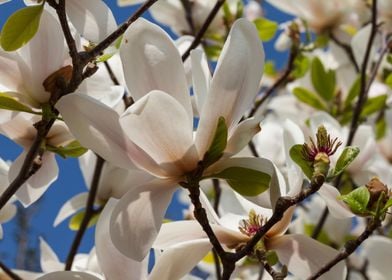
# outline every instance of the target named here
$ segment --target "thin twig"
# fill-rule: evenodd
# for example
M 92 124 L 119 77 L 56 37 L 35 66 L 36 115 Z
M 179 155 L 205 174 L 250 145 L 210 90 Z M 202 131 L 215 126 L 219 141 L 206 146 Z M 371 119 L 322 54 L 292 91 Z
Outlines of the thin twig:
M 332 33 L 330 33 L 330 37 L 333 42 L 340 47 L 345 51 L 347 55 L 354 67 L 357 73 L 358 72 L 361 71 L 360 70 L 358 65 L 355 59 L 351 46 L 342 42 L 336 38 L 336 36 Z
M 338 254 L 335 258 L 325 265 L 317 272 L 312 276 L 307 279 L 310 280 L 314 280 L 318 278 L 322 275 L 327 272 L 333 267 L 341 261 L 345 259 L 351 255 L 373 232 L 373 231 L 377 229 L 380 225 L 381 224 L 379 220 L 374 219 L 369 223 L 364 231 L 357 239 L 348 241 L 345 245 L 343 251 Z
M 23 278 L 22 278 L 15 273 L 3 263 L 1 261 L 0 264 L 0 268 L 13 280 L 23 280 Z
M 206 19 L 202 26 L 196 35 L 195 38 L 191 44 L 182 56 L 182 60 L 185 61 L 189 56 L 191 51 L 195 48 L 201 43 L 202 39 L 218 12 L 225 2 L 225 0 L 218 0 Z
M 105 161 L 99 156 L 97 156 L 94 173 L 93 176 L 89 193 L 86 205 L 86 208 L 84 216 L 76 235 L 74 239 L 66 260 L 65 270 L 71 270 L 74 259 L 79 247 L 85 232 L 91 219 L 95 213 L 94 208 L 94 204 L 96 197 L 98 189 L 100 179 Z

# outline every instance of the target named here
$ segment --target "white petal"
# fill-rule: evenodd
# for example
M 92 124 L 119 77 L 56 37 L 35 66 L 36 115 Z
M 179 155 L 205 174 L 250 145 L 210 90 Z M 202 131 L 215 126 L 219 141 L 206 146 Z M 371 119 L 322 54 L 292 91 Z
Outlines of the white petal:
M 41 277 L 37 278 L 37 280 L 103 280 L 99 278 L 90 274 L 83 272 L 63 271 L 57 271 L 59 272 L 55 272 L 49 273 Z
M 341 195 L 339 191 L 334 187 L 328 184 L 323 184 L 323 185 L 318 192 L 320 195 L 325 201 L 327 205 L 328 209 L 332 216 L 339 219 L 350 218 L 355 216 L 349 209 L 349 207 L 342 201 L 337 198 Z
M 263 71 L 264 59 L 264 51 L 254 25 L 243 19 L 239 19 L 234 24 L 223 49 L 211 82 L 211 87 L 204 105 L 200 120 L 196 138 L 197 147 L 200 154 L 204 154 L 211 142 L 220 116 L 224 117 L 229 130 L 229 135 L 231 129 L 237 124 L 245 112 L 249 108 L 257 94 L 260 80 Z
M 110 229 L 111 236 L 114 246 L 124 255 L 138 261 L 142 261 L 146 256 L 160 229 L 164 215 L 175 190 L 175 183 L 161 180 L 157 181 L 135 190 L 133 189 L 122 197 L 112 213 Z
M 260 126 L 260 118 L 251 118 L 243 121 L 233 129 L 232 135 L 229 137 L 225 151 L 225 153 L 232 155 L 236 154 L 242 150 L 261 129 Z
M 40 259 L 40 263 L 42 271 L 47 272 L 45 273 L 62 270 L 64 268 L 64 264 L 61 263 L 55 253 L 49 245 L 44 239 L 40 237 L 39 239 L 40 243 L 40 251 L 41 255 Z
M 101 214 L 97 224 L 95 234 L 96 253 L 101 268 L 107 279 L 116 280 L 121 280 L 125 278 L 131 280 L 141 280 L 146 278 L 147 270 L 148 256 L 141 262 L 136 261 L 129 258 L 120 253 L 114 246 L 110 237 L 110 218 L 114 208 L 115 208 L 117 201 L 114 199 L 110 199 L 105 206 L 105 207 Z
M 77 195 L 76 195 L 67 201 L 61 208 L 55 219 L 53 226 L 55 227 L 65 220 L 66 219 L 77 212 L 81 209 L 85 207 L 87 202 L 88 192 L 84 192 Z
M 179 279 L 189 272 L 190 272 L 193 267 L 209 252 L 212 246 L 207 238 L 203 238 L 205 239 L 194 240 L 177 244 L 167 249 L 161 254 L 157 260 L 153 269 L 149 277 L 150 280 L 164 280 Z
M 89 1 L 69 0 L 66 3 L 66 11 L 69 18 L 72 23 L 80 34 L 87 39 L 94 42 L 98 43 L 104 39 L 114 31 L 117 27 L 115 19 L 109 7 L 105 3 L 104 1 L 98 0 L 93 2 Z
M 45 10 L 42 13 L 38 32 L 28 44 L 19 50 L 19 52 L 24 61 L 29 67 L 29 69 L 21 69 L 23 72 L 24 85 L 33 99 L 41 103 L 49 101 L 50 93 L 46 92 L 42 84 L 48 76 L 62 67 L 64 63 L 64 58 L 65 50 L 64 39 L 61 27 L 58 21 L 55 17 Z
M 131 95 L 136 101 L 152 90 L 160 90 L 166 92 L 174 97 L 185 109 L 188 115 L 190 123 L 192 124 L 192 108 L 186 80 L 184 67 L 177 49 L 170 37 L 158 26 L 140 18 L 130 26 L 124 35 L 123 42 L 120 48 L 120 54 L 122 59 L 126 82 Z
M 198 156 L 193 147 L 193 135 L 192 126 L 189 126 L 189 120 L 186 112 L 182 106 L 170 95 L 160 91 L 152 91 L 138 101 L 123 114 L 120 119 L 120 123 L 127 136 L 138 146 L 142 149 L 171 174 L 181 175 L 194 169 L 198 161 Z
M 153 18 L 157 21 L 165 25 L 169 26 L 172 30 L 178 34 L 189 34 L 190 28 L 185 16 L 185 12 L 183 7 L 180 1 L 176 0 L 166 0 L 164 1 L 158 1 L 150 8 L 150 12 Z
M 376 271 L 384 277 L 380 278 L 376 278 L 380 280 L 387 280 L 392 273 L 392 269 L 390 263 L 392 251 L 392 243 L 390 239 L 382 236 L 372 236 L 364 242 L 362 246 L 363 252 L 362 250 L 361 255 L 367 258 L 369 262 L 369 271 Z
M 275 250 L 281 263 L 287 265 L 289 272 L 290 272 L 301 279 L 305 279 L 318 271 L 323 266 L 333 259 L 339 252 L 336 250 L 310 238 L 304 235 L 290 234 L 292 235 L 285 235 L 270 239 L 266 245 L 268 249 Z M 344 262 L 341 262 L 335 266 L 328 272 L 318 279 L 326 280 L 335 279 L 333 280 L 345 279 L 346 270 Z
M 201 113 L 208 91 L 210 87 L 211 77 L 210 69 L 209 68 L 207 59 L 205 53 L 201 50 L 197 49 L 192 51 L 190 55 L 191 59 L 192 71 L 193 91 L 196 98 L 198 112 Z
M 18 144 L 26 148 L 30 147 L 34 139 L 36 134 L 36 130 L 33 126 L 34 121 L 32 120 L 31 116 L 24 113 L 19 113 L 14 117 L 10 120 L 2 124 L 1 125 L 1 133 L 9 138 Z
M 14 52 L 6 52 L 0 49 L 0 90 L 5 91 L 17 91 L 23 85 L 23 81 L 22 76 L 20 71 L 20 67 L 23 67 L 23 62 L 18 53 Z
M 9 221 L 10 220 L 16 215 L 17 211 L 17 207 L 16 205 L 12 203 L 13 197 L 0 211 L 0 223 L 4 223 Z
M 147 166 L 152 169 L 159 169 L 155 162 L 129 140 L 124 133 L 119 123 L 119 115 L 115 111 L 103 104 L 88 96 L 79 94 L 70 94 L 60 99 L 56 106 L 61 113 L 63 118 L 73 134 L 83 146 L 92 150 L 108 161 L 118 166 L 125 168 L 135 168 L 134 162 L 139 165 Z
M 351 46 L 353 50 L 354 56 L 357 63 L 361 68 L 362 66 L 366 50 L 371 32 L 371 24 L 367 24 L 367 25 L 359 30 L 354 36 L 351 41 Z M 380 47 L 381 42 L 381 38 L 380 34 L 376 34 L 373 45 L 372 46 L 369 57 L 373 58 L 376 53 L 378 47 Z M 368 63 L 368 67 L 369 67 L 371 63 Z
M 55 154 L 48 152 L 44 152 L 42 159 L 42 165 L 35 174 L 30 177 L 25 184 L 23 184 L 15 194 L 19 201 L 26 207 L 30 205 L 40 198 L 50 185 L 57 179 L 58 173 L 58 167 L 55 158 Z M 17 176 L 22 166 L 25 159 L 27 153 L 23 152 L 13 163 L 10 168 L 9 175 L 9 179 L 11 183 Z

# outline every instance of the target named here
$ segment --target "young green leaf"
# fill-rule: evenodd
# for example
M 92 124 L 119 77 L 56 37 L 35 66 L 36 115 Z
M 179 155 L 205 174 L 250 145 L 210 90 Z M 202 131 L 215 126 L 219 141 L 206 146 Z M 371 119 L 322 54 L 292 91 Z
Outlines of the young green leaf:
M 392 73 L 390 74 L 389 74 L 385 81 L 385 82 L 392 90 Z
M 255 196 L 260 194 L 268 189 L 270 183 L 271 177 L 270 175 L 257 170 L 240 167 L 229 167 L 220 172 L 216 174 L 211 175 L 211 177 L 222 179 L 226 180 L 229 185 L 237 192 L 242 195 L 249 196 Z
M 272 266 L 273 266 L 279 262 L 279 260 L 278 256 L 276 252 L 272 250 L 268 250 L 265 255 L 266 260 L 269 265 Z
M 228 132 L 228 131 L 224 117 L 220 117 L 218 121 L 218 122 L 212 142 L 203 159 L 203 163 L 207 166 L 211 165 L 212 164 L 218 160 L 222 156 L 227 144 Z
M 294 68 L 292 72 L 292 74 L 294 77 L 294 78 L 298 79 L 304 76 L 308 71 L 310 67 L 310 62 L 308 57 L 301 54 L 298 54 L 294 61 Z
M 253 21 L 255 25 L 259 35 L 259 38 L 263 41 L 268 41 L 272 39 L 275 35 L 277 30 L 278 30 L 278 23 L 267 19 L 265 18 L 258 18 Z
M 79 212 L 72 217 L 69 222 L 69 228 L 74 231 L 78 231 L 80 227 L 82 222 L 85 215 L 85 210 Z M 89 228 L 96 224 L 98 220 L 99 216 L 99 214 L 94 214 L 91 218 L 88 224 L 88 228 Z
M 64 146 L 57 147 L 49 145 L 46 146 L 46 149 L 59 155 L 64 158 L 71 157 L 77 158 L 84 154 L 87 150 L 86 148 L 82 147 L 78 141 L 74 140 L 69 144 L 63 147 Z
M 323 99 L 327 101 L 331 101 L 334 95 L 336 84 L 335 72 L 332 70 L 325 70 L 323 65 L 319 58 L 313 58 L 311 69 L 311 77 L 312 83 L 317 92 Z
M 370 198 L 370 194 L 368 190 L 365 186 L 362 186 L 345 195 L 340 196 L 340 199 L 344 201 L 350 208 L 353 213 L 363 215 L 363 214 L 367 215 L 367 206 L 369 202 Z
M 345 107 L 348 108 L 351 104 L 352 101 L 358 96 L 360 92 L 361 82 L 361 76 L 359 76 L 354 82 L 351 87 L 345 101 Z
M 36 5 L 27 7 L 19 10 L 13 14 L 9 17 L 4 25 L 1 33 L 0 42 L 2 48 L 6 51 L 14 51 L 18 49 L 24 45 L 33 38 L 37 31 L 38 31 L 40 19 L 42 14 L 44 5 Z
M 392 198 L 388 199 L 388 200 L 384 206 L 383 211 L 387 211 L 391 206 L 392 208 Z
M 335 168 L 330 172 L 332 173 L 328 176 L 330 177 L 334 177 L 338 175 L 342 172 L 352 163 L 359 153 L 360 151 L 358 147 L 353 147 L 349 146 L 345 148 L 344 149 L 342 153 L 338 159 Z
M 384 115 L 376 121 L 375 127 L 375 131 L 376 139 L 379 140 L 386 136 L 387 129 L 388 129 L 386 120 Z
M 289 152 L 291 159 L 298 165 L 310 181 L 312 177 L 314 170 L 310 162 L 306 161 L 303 156 L 302 152 L 303 148 L 303 145 L 299 144 L 292 146 Z
M 0 92 L 0 109 L 10 110 L 12 111 L 25 112 L 34 114 L 38 114 L 38 113 L 33 111 L 32 109 L 22 103 L 21 103 L 15 99 L 11 96 L 6 93 Z
M 306 89 L 301 87 L 298 87 L 293 90 L 294 97 L 295 96 L 301 101 L 316 109 L 320 110 L 327 111 L 327 109 L 326 107 L 320 99 L 313 93 Z
M 368 99 L 366 103 L 363 108 L 362 112 L 361 113 L 361 117 L 367 117 L 374 113 L 378 112 L 386 106 L 387 95 L 385 94 L 377 96 Z

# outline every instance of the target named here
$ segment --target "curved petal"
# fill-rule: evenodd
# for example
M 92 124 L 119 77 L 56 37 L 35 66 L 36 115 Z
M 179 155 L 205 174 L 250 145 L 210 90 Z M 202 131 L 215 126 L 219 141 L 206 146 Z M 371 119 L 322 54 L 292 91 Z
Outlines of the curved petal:
M 18 91 L 18 89 L 23 83 L 22 74 L 21 76 L 20 67 L 18 63 L 21 59 L 17 52 L 6 52 L 0 49 L 0 91 Z
M 358 65 L 362 66 L 364 59 L 366 50 L 371 32 L 371 24 L 367 24 L 367 25 L 360 29 L 353 37 L 351 41 L 351 45 L 355 59 Z M 372 58 L 376 53 L 377 49 L 381 46 L 382 40 L 380 34 L 376 33 L 376 34 L 370 53 L 369 57 Z M 371 63 L 369 63 L 368 66 L 369 68 Z
M 121 198 L 113 211 L 111 218 L 110 231 L 111 236 L 114 246 L 124 255 L 137 261 L 142 261 L 146 256 L 160 229 L 164 215 L 172 197 L 175 183 L 171 181 L 156 180 L 156 181 L 136 189 L 131 190 Z
M 132 97 L 137 100 L 153 90 L 160 90 L 166 92 L 174 97 L 185 109 L 189 117 L 188 121 L 192 124 L 193 120 L 192 113 L 191 100 L 188 90 L 184 67 L 179 52 L 171 39 L 160 27 L 139 17 L 128 29 L 124 35 L 123 42 L 120 48 L 120 55 L 122 59 L 126 83 Z
M 53 251 L 49 245 L 44 239 L 40 237 L 39 239 L 40 243 L 40 251 L 41 255 L 40 259 L 40 263 L 42 271 L 48 273 L 48 272 L 59 271 L 63 269 L 65 265 L 61 263 L 58 258 L 54 251 Z
M 50 185 L 57 179 L 59 170 L 55 159 L 55 155 L 49 152 L 45 152 L 42 157 L 42 164 L 38 171 L 28 179 L 26 183 L 21 186 L 15 195 L 22 203 L 24 207 L 27 207 L 33 203 L 40 198 Z M 14 162 L 11 166 L 9 172 L 9 181 L 12 182 L 17 176 L 24 162 L 27 152 L 24 151 Z
M 331 215 L 338 219 L 340 219 L 351 218 L 355 216 L 349 209 L 349 207 L 342 201 L 337 198 L 341 195 L 339 191 L 334 187 L 328 184 L 323 184 L 323 185 L 318 192 L 325 202 Z
M 375 270 L 381 275 L 384 277 L 382 278 L 376 278 L 379 279 L 387 280 L 391 274 L 392 270 L 391 269 L 390 261 L 392 250 L 392 243 L 390 239 L 382 236 L 372 236 L 363 243 L 361 255 L 365 257 L 369 261 L 369 265 L 368 269 L 370 273 Z
M 170 95 L 160 91 L 152 91 L 139 100 L 124 113 L 120 118 L 120 124 L 130 140 L 142 149 L 158 163 L 164 168 L 171 169 L 166 173 L 178 175 L 181 175 L 194 169 L 198 161 L 198 156 L 193 147 L 193 135 L 192 126 L 189 125 L 189 120 L 186 112 L 182 106 Z
M 91 149 L 109 162 L 123 168 L 135 168 L 134 161 L 138 166 L 142 166 L 146 169 L 153 170 L 159 173 L 160 168 L 150 157 L 128 139 L 124 133 L 119 123 L 119 116 L 115 111 L 103 104 L 88 96 L 80 94 L 71 94 L 61 98 L 56 106 L 72 133 L 84 147 Z
M 104 39 L 114 31 L 117 27 L 115 19 L 109 7 L 104 3 L 106 2 L 100 0 L 92 2 L 90 1 L 68 0 L 66 3 L 66 9 L 67 15 L 72 23 L 80 34 L 88 40 L 98 43 Z
M 55 219 L 53 226 L 55 227 L 69 217 L 74 214 L 78 211 L 86 206 L 86 204 L 89 192 L 85 192 L 77 195 L 73 197 L 64 204 L 59 211 Z
M 207 94 L 210 87 L 211 75 L 206 56 L 203 50 L 196 49 L 196 50 L 191 51 L 190 58 L 191 56 L 192 75 L 193 87 L 193 91 L 196 98 L 197 108 L 200 116 L 203 106 L 207 97 Z
M 225 153 L 232 155 L 239 153 L 252 139 L 261 129 L 260 124 L 260 118 L 250 118 L 243 121 L 233 129 L 232 134 L 229 138 L 226 146 Z
M 141 280 L 146 279 L 147 273 L 148 256 L 141 262 L 133 260 L 125 256 L 115 248 L 110 237 L 110 218 L 118 200 L 110 199 L 105 206 L 105 207 L 101 214 L 96 227 L 95 236 L 96 252 L 99 264 L 103 272 L 107 279 L 116 280 L 121 280 L 125 278 L 131 280 Z
M 269 239 L 266 245 L 269 250 L 275 250 L 281 263 L 287 265 L 289 271 L 297 277 L 301 279 L 305 279 L 315 273 L 324 265 L 333 259 L 339 252 L 336 250 L 304 235 L 291 234 Z M 341 280 L 345 279 L 346 270 L 344 262 L 341 262 L 335 266 L 328 272 L 318 279 L 325 280 L 333 279 L 336 280 Z
M 264 60 L 264 51 L 258 36 L 256 29 L 253 24 L 243 19 L 239 19 L 234 23 L 228 38 L 223 49 L 211 82 L 211 87 L 201 113 L 200 121 L 196 137 L 196 142 L 199 154 L 203 155 L 208 148 L 212 140 L 219 117 L 224 117 L 229 130 L 229 134 L 231 134 L 231 130 L 235 127 L 247 109 L 249 108 L 257 94 L 260 81 L 263 70 Z
M 192 270 L 205 255 L 209 252 L 212 246 L 207 238 L 201 239 L 195 240 L 179 243 L 163 251 L 163 252 L 158 258 L 149 277 L 149 280 L 163 280 L 180 279 L 185 275 Z
M 59 272 L 55 272 L 49 273 L 41 277 L 37 278 L 37 280 L 103 280 L 99 278 L 90 274 L 83 272 L 63 271 L 57 271 Z
M 189 34 L 190 28 L 186 20 L 185 12 L 183 7 L 180 1 L 174 0 L 166 0 L 164 1 L 158 1 L 150 8 L 150 12 L 153 18 L 157 21 L 165 25 L 169 26 L 172 30 L 178 34 Z
M 43 82 L 48 76 L 62 67 L 64 63 L 64 55 L 66 51 L 61 27 L 57 19 L 47 11 L 45 9 L 42 14 L 38 32 L 28 44 L 19 50 L 20 55 L 29 69 L 21 68 L 23 75 L 24 85 L 33 99 L 41 103 L 47 102 L 50 97 L 50 93 L 45 91 L 43 86 Z

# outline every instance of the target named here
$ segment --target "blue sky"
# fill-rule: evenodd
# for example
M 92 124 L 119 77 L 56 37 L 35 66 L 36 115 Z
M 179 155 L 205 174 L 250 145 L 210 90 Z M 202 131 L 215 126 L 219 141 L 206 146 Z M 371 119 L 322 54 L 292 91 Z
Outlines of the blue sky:
M 33 212 L 30 222 L 30 228 L 31 232 L 28 237 L 28 241 L 31 247 L 37 247 L 39 236 L 43 237 L 52 247 L 59 256 L 60 260 L 64 261 L 75 233 L 69 230 L 67 221 L 55 228 L 52 225 L 55 217 L 58 211 L 65 201 L 76 194 L 86 190 L 76 159 L 69 159 L 65 160 L 57 157 L 60 170 L 59 178 L 48 190 L 43 197 L 39 201 L 34 209 L 27 208 L 27 211 Z M 4 239 L 0 241 L 0 253 L 1 261 L 11 267 L 15 267 L 16 242 L 15 238 L 16 222 L 4 224 Z M 0 157 L 6 160 L 13 160 L 22 152 L 21 148 L 0 134 Z M 121 8 L 116 5 L 116 1 L 104 0 L 112 9 L 118 23 L 122 22 L 130 16 L 135 11 L 136 7 L 125 7 Z M 24 5 L 22 0 L 14 0 L 0 6 L 0 26 L 2 26 L 10 14 Z M 265 46 L 267 60 L 275 60 L 279 68 L 283 67 L 287 54 L 281 54 L 274 51 L 272 43 L 267 43 Z M 265 9 L 266 17 L 272 20 L 282 22 L 290 18 L 282 14 L 270 6 L 265 5 Z M 80 252 L 89 252 L 93 245 L 93 230 L 89 229 L 80 248 Z M 180 219 L 182 215 L 181 212 L 181 207 L 178 203 L 174 203 L 168 211 L 167 217 L 171 219 Z M 151 19 L 147 14 L 147 18 Z

